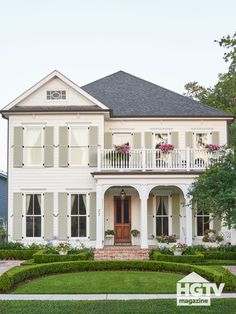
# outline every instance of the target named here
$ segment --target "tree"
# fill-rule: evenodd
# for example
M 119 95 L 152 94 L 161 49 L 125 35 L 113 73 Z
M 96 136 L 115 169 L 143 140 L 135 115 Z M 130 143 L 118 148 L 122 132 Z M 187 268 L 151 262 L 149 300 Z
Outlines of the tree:
M 222 220 L 223 219 L 225 223 L 229 228 L 231 227 L 236 228 L 236 154 L 230 153 L 225 151 L 223 154 L 222 161 L 214 164 L 195 180 L 188 194 L 194 198 L 192 199 L 197 201 L 197 206 L 202 212 L 206 212 L 211 214 L 216 217 Z
M 219 41 L 215 41 L 222 47 L 226 48 L 228 50 L 224 54 L 223 58 L 225 62 L 229 64 L 228 72 L 223 74 L 218 74 L 218 82 L 212 87 L 207 88 L 202 86 L 196 81 L 189 82 L 185 86 L 185 91 L 184 95 L 216 108 L 227 112 L 235 116 L 236 116 L 236 32 L 231 36 L 229 35 L 220 39 Z M 230 128 L 230 144 L 236 145 L 236 127 L 233 123 Z

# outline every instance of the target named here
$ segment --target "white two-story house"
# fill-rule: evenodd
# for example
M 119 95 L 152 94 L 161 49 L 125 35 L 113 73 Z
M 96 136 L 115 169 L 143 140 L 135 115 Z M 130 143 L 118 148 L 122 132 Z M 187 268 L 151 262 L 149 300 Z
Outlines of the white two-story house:
M 218 152 L 211 152 L 206 148 L 207 144 L 227 145 L 227 125 L 233 119 L 228 114 L 121 71 L 81 87 L 72 82 L 58 71 L 54 71 L 17 98 L 2 110 L 2 116 L 8 120 L 8 232 L 10 241 L 41 242 L 54 240 L 74 242 L 78 240 L 97 248 L 103 248 L 106 243 L 105 230 L 114 230 L 114 245 L 135 245 L 145 249 L 156 243 L 155 236 L 176 234 L 178 240 L 187 244 L 200 243 L 206 229 L 213 229 L 219 232 L 226 231 L 221 222 L 198 210 L 193 209 L 188 193 L 189 186 L 208 166 L 212 158 L 218 158 Z M 131 235 L 131 230 L 138 230 L 141 234 L 134 239 Z

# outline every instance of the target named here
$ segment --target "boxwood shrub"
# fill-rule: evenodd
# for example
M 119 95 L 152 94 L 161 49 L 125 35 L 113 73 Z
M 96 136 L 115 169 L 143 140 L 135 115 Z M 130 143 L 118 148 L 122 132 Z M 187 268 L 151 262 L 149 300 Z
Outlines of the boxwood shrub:
M 24 260 L 31 259 L 32 257 L 38 250 L 21 249 L 11 250 L 1 249 L 0 252 L 0 260 L 15 260 L 13 259 Z
M 231 291 L 235 289 L 232 278 L 232 276 L 228 271 L 227 274 L 204 268 L 204 266 L 197 266 L 189 264 L 157 261 L 74 261 L 70 262 L 61 262 L 44 264 L 40 264 L 29 266 L 20 266 L 12 269 L 0 276 L 0 292 L 6 292 L 12 289 L 17 284 L 23 281 L 45 275 L 51 274 L 75 272 L 86 271 L 128 270 L 145 271 L 163 271 L 174 272 L 189 273 L 194 271 L 209 280 L 218 284 L 225 281 L 225 290 Z
M 41 250 L 34 254 L 33 257 L 35 263 L 48 263 L 59 262 L 70 261 L 87 260 L 92 259 L 91 257 L 91 253 L 89 252 L 83 252 L 76 254 L 58 255 L 60 254 L 48 254 Z
M 153 260 L 164 261 L 168 262 L 185 263 L 198 263 L 204 261 L 204 256 L 203 254 L 191 255 L 182 255 L 178 256 L 172 255 L 167 255 L 161 254 L 157 252 L 153 252 L 152 257 Z
M 215 251 L 206 251 L 208 252 L 204 252 L 205 259 L 212 259 L 229 260 L 235 260 L 236 258 L 236 252 L 232 252 L 228 251 L 230 252 L 217 251 L 219 252 Z

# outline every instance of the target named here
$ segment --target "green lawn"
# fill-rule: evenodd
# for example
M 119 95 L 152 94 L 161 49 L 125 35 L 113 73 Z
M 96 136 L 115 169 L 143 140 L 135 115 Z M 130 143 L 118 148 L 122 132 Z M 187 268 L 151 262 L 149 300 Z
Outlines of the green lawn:
M 220 299 L 211 301 L 212 305 L 210 306 L 201 307 L 197 306 L 187 307 L 176 306 L 176 300 L 148 300 L 142 301 L 138 300 L 132 301 L 0 301 L 0 314 L 48 314 L 52 313 L 61 314 L 87 313 L 92 314 L 99 314 L 110 313 L 114 314 L 121 313 L 138 313 L 179 314 L 186 313 L 191 314 L 195 314 L 199 313 L 204 314 L 220 314 L 225 313 L 236 314 L 236 299 Z
M 184 275 L 172 273 L 160 272 L 121 271 L 98 271 L 96 272 L 83 272 L 46 276 L 18 286 L 13 293 L 20 294 L 67 294 L 118 293 L 126 294 L 127 293 L 176 293 L 176 282 L 180 279 L 184 277 Z

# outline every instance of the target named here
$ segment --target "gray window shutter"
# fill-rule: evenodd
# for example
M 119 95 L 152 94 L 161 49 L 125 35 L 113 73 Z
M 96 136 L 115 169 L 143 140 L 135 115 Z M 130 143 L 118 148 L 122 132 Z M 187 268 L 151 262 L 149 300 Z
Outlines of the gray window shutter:
M 153 149 L 153 143 L 152 132 L 145 132 L 145 148 L 148 149 Z
M 47 193 L 49 192 L 45 193 L 44 194 L 44 239 L 47 240 L 52 240 L 53 238 L 54 220 L 54 215 L 53 217 L 54 209 L 54 194 L 52 193 Z
M 191 132 L 186 132 L 185 135 L 185 147 L 188 147 L 193 148 L 193 133 Z
M 143 134 L 139 133 L 133 133 L 133 147 L 131 148 L 138 149 L 142 148 L 141 139 L 141 135 Z
M 98 141 L 98 127 L 96 126 L 93 126 L 89 127 L 89 166 L 92 167 L 96 167 L 97 165 L 97 159 Z
M 59 127 L 59 167 L 68 167 L 68 127 L 64 126 L 63 127 Z
M 91 192 L 90 195 L 90 240 L 96 240 L 96 194 L 95 192 Z
M 180 203 L 180 199 L 179 194 L 173 194 L 172 197 L 172 232 L 174 235 L 175 233 L 178 239 L 180 236 Z
M 68 238 L 68 220 L 67 213 L 68 203 L 67 201 L 68 197 L 67 193 L 61 192 L 59 192 L 58 195 L 58 236 L 59 240 L 67 240 Z
M 23 198 L 22 193 L 13 193 L 13 240 L 22 240 L 22 223 L 23 215 L 22 217 L 23 211 Z
M 53 167 L 54 165 L 54 127 L 45 127 L 45 134 L 44 159 L 44 166 L 47 167 Z
M 171 144 L 175 146 L 173 147 L 177 149 L 179 148 L 179 143 L 178 132 L 171 132 Z
M 147 225 L 148 235 L 148 239 L 153 239 L 153 224 L 154 220 L 153 213 L 153 209 L 152 204 L 153 204 L 152 200 L 153 202 L 153 196 L 150 194 L 148 201 L 147 218 Z
M 110 132 L 105 132 L 104 139 L 104 148 L 107 149 L 111 149 L 112 147 L 112 133 Z
M 13 166 L 18 168 L 23 166 L 23 128 L 21 127 L 14 127 L 13 142 Z
M 220 137 L 219 132 L 212 132 L 212 144 L 220 144 L 220 142 L 219 135 Z

